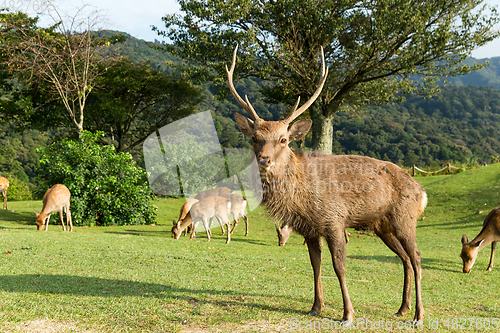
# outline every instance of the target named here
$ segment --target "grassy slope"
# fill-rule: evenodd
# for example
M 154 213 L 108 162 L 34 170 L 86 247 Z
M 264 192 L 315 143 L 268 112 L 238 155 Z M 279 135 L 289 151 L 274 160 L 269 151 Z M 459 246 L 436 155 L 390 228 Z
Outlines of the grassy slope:
M 244 226 L 239 226 L 228 246 L 218 227 L 214 231 L 214 238 L 209 244 L 204 233 L 199 233 L 197 240 L 189 241 L 186 236 L 177 241 L 170 238 L 171 220 L 177 217 L 182 200 L 158 200 L 159 214 L 156 226 L 137 226 L 98 228 L 76 228 L 74 233 L 62 233 L 60 225 L 51 225 L 48 232 L 36 232 L 32 210 L 41 208 L 41 202 L 11 202 L 8 207 L 14 211 L 0 211 L 0 331 L 21 331 L 38 326 L 63 332 L 71 330 L 97 332 L 156 331 L 272 331 L 289 330 L 292 317 L 306 324 L 311 318 L 303 315 L 311 308 L 313 300 L 313 280 L 307 252 L 300 236 L 293 235 L 285 247 L 278 247 L 273 223 L 261 208 L 251 213 L 250 220 L 250 235 L 244 237 Z M 418 227 L 418 244 L 422 254 L 425 325 L 432 319 L 439 318 L 441 329 L 447 318 L 491 318 L 500 315 L 500 266 L 486 273 L 489 256 L 489 247 L 481 251 L 471 274 L 461 274 L 460 237 L 464 232 L 472 239 L 480 230 L 486 213 L 500 203 L 500 163 L 450 176 L 418 178 L 429 194 L 429 205 Z M 347 266 L 348 288 L 358 318 L 391 321 L 395 327 L 398 319 L 393 316 L 400 304 L 403 278 L 402 266 L 398 258 L 374 235 L 351 230 Z M 324 250 L 323 282 L 326 306 L 318 320 L 325 318 L 339 320 L 342 315 L 341 294 L 332 267 L 329 252 Z M 403 319 L 412 320 L 412 312 Z M 479 210 L 485 211 L 480 215 L 474 214 Z

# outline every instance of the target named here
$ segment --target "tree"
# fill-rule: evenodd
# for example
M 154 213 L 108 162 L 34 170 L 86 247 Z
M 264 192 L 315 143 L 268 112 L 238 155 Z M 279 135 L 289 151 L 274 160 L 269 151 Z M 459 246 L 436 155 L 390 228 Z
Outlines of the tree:
M 262 92 L 273 101 L 293 105 L 299 95 L 305 100 L 315 91 L 319 76 L 319 49 L 323 46 L 329 70 L 328 79 L 321 95 L 309 111 L 313 123 L 312 147 L 328 153 L 332 152 L 332 123 L 335 113 L 340 110 L 352 110 L 369 103 L 385 103 L 394 99 L 398 93 L 436 93 L 436 78 L 464 74 L 481 67 L 461 64 L 474 49 L 500 36 L 493 28 L 500 20 L 496 9 L 485 5 L 483 0 L 441 0 L 419 1 L 396 0 L 360 1 L 285 0 L 265 1 L 235 0 L 230 2 L 205 0 L 179 0 L 183 13 L 163 16 L 166 29 L 153 28 L 172 42 L 163 44 L 164 49 L 186 60 L 180 67 L 194 79 L 202 82 L 212 80 L 215 86 L 224 91 L 226 76 L 224 66 L 230 62 L 232 49 L 236 44 L 240 45 L 237 73 L 240 77 L 252 76 L 276 82 L 274 86 Z
M 99 88 L 91 93 L 87 101 L 87 121 L 85 127 L 91 131 L 101 130 L 114 139 L 116 151 L 127 151 L 140 144 L 153 132 L 167 123 L 189 115 L 194 112 L 195 106 L 201 101 L 199 89 L 191 85 L 184 79 L 167 74 L 151 68 L 148 62 L 133 64 L 127 57 L 101 64 L 104 74 L 96 79 L 96 84 Z
M 84 110 L 88 95 L 95 86 L 95 80 L 102 73 L 102 69 L 98 65 L 105 59 L 100 56 L 100 50 L 110 44 L 110 40 L 106 38 L 100 38 L 96 32 L 99 21 L 99 17 L 96 12 L 86 13 L 83 6 L 73 17 L 64 18 L 53 8 L 54 25 L 47 28 L 37 27 L 38 18 L 32 18 L 22 13 L 0 13 L 0 38 L 2 42 L 2 55 L 3 65 L 7 71 L 32 87 L 39 87 L 46 81 L 45 90 L 50 96 L 58 98 L 63 105 L 64 115 L 76 128 L 80 134 L 84 127 Z

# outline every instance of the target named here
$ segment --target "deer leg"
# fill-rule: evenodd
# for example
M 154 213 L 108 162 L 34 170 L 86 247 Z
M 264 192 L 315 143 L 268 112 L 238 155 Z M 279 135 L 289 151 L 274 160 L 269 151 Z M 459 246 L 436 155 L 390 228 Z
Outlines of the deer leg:
M 216 217 L 217 220 L 221 229 L 222 233 L 222 235 L 226 235 L 225 234 L 224 224 L 222 223 L 220 218 L 218 217 Z
M 227 226 L 227 237 L 226 244 L 229 244 L 230 240 L 230 237 L 232 233 L 232 231 L 230 231 L 230 223 L 229 219 L 225 216 L 223 216 L 221 217 L 223 221 Z
M 403 264 L 404 272 L 404 278 L 403 297 L 401 306 L 395 316 L 403 316 L 407 313 L 410 308 L 411 300 L 411 296 L 412 280 L 413 270 L 412 265 L 410 259 L 408 255 L 397 238 L 391 233 L 383 233 L 382 231 L 376 230 L 375 232 L 388 247 L 395 253 L 396 253 L 401 260 Z
M 354 310 L 348 293 L 346 280 L 345 275 L 346 247 L 346 241 L 343 228 L 335 231 L 335 233 L 326 239 L 328 244 L 329 249 L 332 257 L 333 266 L 339 282 L 342 294 L 344 309 L 343 317 L 343 321 L 348 322 L 352 322 L 354 315 Z
M 3 209 L 7 210 L 8 209 L 7 206 L 7 193 L 6 193 L 7 191 L 6 190 L 2 190 L 3 202 Z
M 66 206 L 65 208 L 67 224 L 68 228 L 70 228 L 70 230 L 68 231 L 72 232 L 73 230 L 72 218 L 69 206 Z
M 309 255 L 314 274 L 314 294 L 315 292 L 314 303 L 312 309 L 308 313 L 308 315 L 316 315 L 320 313 L 323 305 L 323 293 L 321 279 L 321 248 L 320 237 L 316 238 L 306 239 L 308 247 Z
M 63 208 L 61 207 L 59 211 L 59 214 L 61 222 L 63 227 L 63 231 L 67 231 L 66 228 L 63 217 Z
M 413 232 L 414 237 L 408 238 L 408 234 L 401 237 L 398 237 L 398 239 L 408 255 L 414 272 L 415 286 L 415 291 L 416 301 L 414 321 L 423 321 L 424 314 L 424 310 L 422 301 L 421 288 L 421 255 L 416 244 L 416 236 Z
M 232 230 L 231 229 L 231 233 L 232 235 L 234 231 L 239 222 L 239 218 L 238 214 L 235 214 L 233 213 L 234 224 Z
M 203 225 L 207 233 L 207 236 L 208 240 L 206 241 L 210 242 L 211 236 L 211 234 L 207 219 L 206 217 L 203 217 L 202 220 Z
M 494 254 L 496 247 L 496 241 L 493 241 L 491 247 L 491 252 L 490 261 L 488 266 L 487 271 L 491 271 L 493 267 L 494 255 Z
M 51 214 L 48 214 L 48 215 L 44 223 L 46 223 L 45 226 L 45 231 L 48 231 L 48 228 Z
M 243 219 L 244 219 L 246 225 L 246 229 L 245 236 L 247 236 L 249 232 L 249 230 L 248 217 L 245 215 L 243 215 Z
M 194 239 L 195 237 L 195 231 L 199 223 L 199 221 L 195 222 L 193 222 L 192 225 L 190 240 Z

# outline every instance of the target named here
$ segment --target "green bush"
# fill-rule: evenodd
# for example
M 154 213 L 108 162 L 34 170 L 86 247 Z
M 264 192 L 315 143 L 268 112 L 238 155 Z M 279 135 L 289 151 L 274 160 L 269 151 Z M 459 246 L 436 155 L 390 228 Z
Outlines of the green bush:
M 41 155 L 39 174 L 46 189 L 57 183 L 66 185 L 71 193 L 71 209 L 74 225 L 123 225 L 152 223 L 156 214 L 156 207 L 151 204 L 150 200 L 154 197 L 148 185 L 145 171 L 137 166 L 129 153 L 116 153 L 112 145 L 101 146 L 97 143 L 103 135 L 102 131 L 94 134 L 85 130 L 80 136 L 80 141 L 74 141 L 66 139 L 38 149 Z
M 21 180 L 15 176 L 11 174 L 7 174 L 3 175 L 9 180 L 9 187 L 7 193 L 8 201 L 12 201 L 33 200 L 33 194 L 31 189 L 28 183 Z M 0 197 L 1 198 L 1 194 Z

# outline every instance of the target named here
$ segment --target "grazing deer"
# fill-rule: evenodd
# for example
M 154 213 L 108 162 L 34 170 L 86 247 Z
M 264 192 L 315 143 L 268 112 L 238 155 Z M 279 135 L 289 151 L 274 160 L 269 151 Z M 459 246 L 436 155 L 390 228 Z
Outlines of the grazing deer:
M 218 196 L 212 196 L 201 200 L 193 205 L 189 212 L 183 220 L 176 223 L 174 222 L 172 230 L 172 237 L 178 240 L 183 230 L 190 225 L 193 224 L 190 240 L 194 238 L 196 228 L 201 220 L 207 233 L 208 241 L 210 241 L 211 233 L 208 221 L 210 218 L 215 217 L 222 220 L 223 224 L 227 224 L 227 239 L 226 243 L 230 243 L 230 222 L 228 218 L 231 208 L 231 201 L 225 198 Z
M 63 228 L 64 231 L 67 231 L 64 221 L 63 216 L 63 209 L 66 214 L 66 218 L 69 231 L 73 231 L 73 227 L 71 214 L 70 209 L 70 198 L 71 194 L 68 188 L 64 185 L 60 184 L 56 184 L 47 190 L 42 200 L 43 202 L 43 207 L 41 213 L 39 213 L 35 210 L 34 210 L 37 220 L 36 222 L 38 231 L 42 231 L 45 224 L 45 231 L 48 231 L 48 227 L 51 213 L 58 211 Z
M 354 311 L 348 292 L 345 274 L 346 248 L 345 229 L 350 227 L 374 230 L 383 242 L 402 259 L 404 270 L 404 283 L 402 303 L 396 315 L 401 316 L 406 314 L 410 307 L 412 276 L 414 276 L 416 296 L 415 321 L 422 321 L 424 314 L 421 293 L 421 271 L 420 254 L 416 242 L 416 226 L 418 216 L 424 211 L 427 201 L 427 196 L 421 185 L 404 170 L 392 163 L 361 156 L 336 156 L 323 154 L 319 152 L 300 152 L 289 147 L 289 142 L 303 139 L 311 128 L 312 122 L 309 118 L 291 123 L 312 104 L 320 94 L 327 77 L 323 52 L 321 50 L 322 68 L 319 85 L 309 100 L 298 109 L 299 100 L 285 119 L 278 121 L 265 121 L 258 116 L 247 97 L 243 101 L 233 85 L 233 75 L 237 52 L 237 47 L 233 55 L 231 70 L 226 67 L 229 89 L 236 100 L 252 118 L 251 120 L 235 112 L 235 119 L 242 134 L 253 139 L 253 147 L 262 185 L 262 201 L 273 216 L 291 227 L 306 239 L 314 275 L 314 302 L 309 315 L 319 314 L 323 305 L 323 293 L 321 279 L 321 251 L 320 240 L 324 236 L 330 250 L 334 268 L 341 287 L 343 302 L 343 320 L 349 322 L 353 321 Z
M 488 214 L 483 223 L 483 227 L 481 231 L 472 241 L 468 242 L 467 236 L 463 235 L 461 240 L 462 244 L 462 250 L 460 255 L 463 261 L 463 272 L 468 274 L 471 270 L 477 257 L 479 250 L 492 243 L 490 261 L 486 271 L 491 271 L 493 267 L 494 255 L 497 241 L 500 241 L 500 207 L 495 208 Z
M 181 206 L 180 213 L 179 217 L 177 221 L 173 220 L 174 225 L 175 225 L 186 217 L 193 204 L 199 201 L 200 200 L 194 199 L 189 199 Z M 190 227 L 189 226 L 185 228 L 185 235 L 187 235 L 188 231 L 189 228 L 190 230 Z
M 2 193 L 3 199 L 3 209 L 8 209 L 7 206 L 7 190 L 9 186 L 9 182 L 8 179 L 5 178 L 0 176 L 0 192 Z

